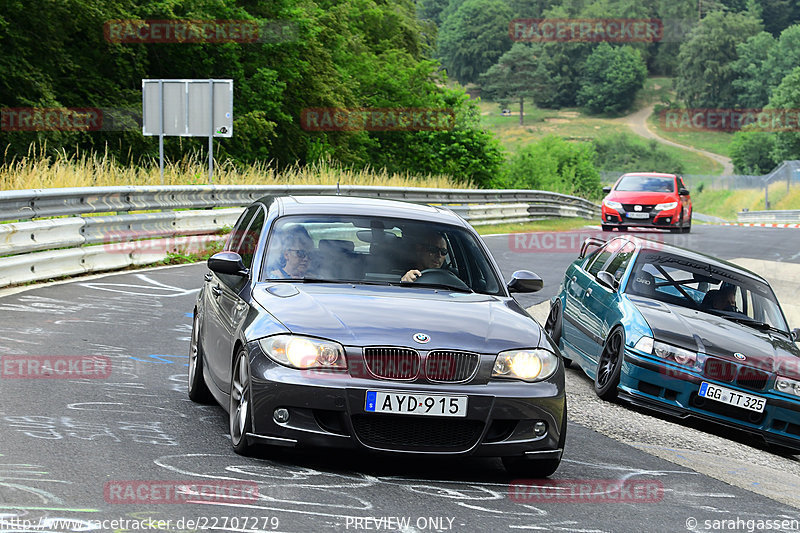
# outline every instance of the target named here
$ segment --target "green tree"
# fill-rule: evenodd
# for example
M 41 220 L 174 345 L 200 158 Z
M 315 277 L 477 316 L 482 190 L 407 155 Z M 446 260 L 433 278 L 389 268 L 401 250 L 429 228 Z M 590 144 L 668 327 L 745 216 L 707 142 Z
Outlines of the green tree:
M 744 108 L 761 108 L 768 102 L 771 88 L 767 80 L 771 79 L 771 75 L 767 60 L 775 46 L 775 39 L 768 32 L 760 32 L 737 46 L 737 58 L 733 64 L 733 69 L 738 73 L 738 77 L 732 81 L 732 85 L 736 91 L 736 106 Z
M 641 171 L 654 171 L 676 173 L 684 172 L 684 162 L 665 150 L 664 146 L 654 140 L 645 141 L 639 137 L 624 133 L 599 136 L 592 141 L 597 153 L 597 168 L 602 171 L 618 171 L 622 172 Z
M 800 105 L 800 67 L 796 67 L 783 79 L 778 87 L 774 90 L 769 102 L 767 109 L 785 110 L 796 115 Z M 798 123 L 794 122 L 793 127 L 787 128 L 791 131 L 775 131 L 775 146 L 772 154 L 775 161 L 792 160 L 800 159 L 800 132 L 797 127 Z
M 540 89 L 540 80 L 544 77 L 534 51 L 530 46 L 524 43 L 515 43 L 510 50 L 501 56 L 497 64 L 493 65 L 487 72 L 481 75 L 481 94 L 489 99 L 498 101 L 513 98 L 519 101 L 520 125 L 524 124 L 524 99 L 533 99 Z
M 550 135 L 535 143 L 525 146 L 516 154 L 510 158 L 506 166 L 504 183 L 507 187 L 545 190 L 578 195 L 589 198 L 598 198 L 600 190 L 600 175 L 595 167 L 596 153 L 591 143 L 579 143 L 569 142 L 558 136 Z
M 734 63 L 737 58 L 736 46 L 760 31 L 760 22 L 748 14 L 715 11 L 707 15 L 691 32 L 687 41 L 681 45 L 678 60 L 678 75 L 675 82 L 678 97 L 690 107 L 727 108 L 736 105 L 736 94 L 731 82 L 739 76 L 734 67 Z
M 507 4 L 501 0 L 466 0 L 455 12 L 444 20 L 439 30 L 437 53 L 449 75 L 462 83 L 478 82 L 478 77 L 495 63 L 510 48 L 512 43 L 508 34 L 509 24 L 513 15 Z
M 628 46 L 614 47 L 604 42 L 599 45 L 586 60 L 581 79 L 581 87 L 577 96 L 577 104 L 592 113 L 619 113 L 628 109 L 633 103 L 637 91 L 643 87 L 647 76 L 647 68 L 639 52 Z
M 751 175 L 763 175 L 769 173 L 778 163 L 774 156 L 775 146 L 775 134 L 771 132 L 750 131 L 746 130 L 736 132 L 730 145 L 731 158 L 737 173 Z

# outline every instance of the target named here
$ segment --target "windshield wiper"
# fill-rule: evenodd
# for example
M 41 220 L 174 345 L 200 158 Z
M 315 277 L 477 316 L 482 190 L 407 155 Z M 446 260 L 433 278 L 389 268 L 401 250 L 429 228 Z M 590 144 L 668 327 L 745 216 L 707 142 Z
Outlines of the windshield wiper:
M 767 323 L 762 322 L 749 318 L 732 316 L 728 315 L 720 315 L 729 320 L 739 323 L 761 330 L 771 330 L 786 334 L 786 332 L 771 325 Z

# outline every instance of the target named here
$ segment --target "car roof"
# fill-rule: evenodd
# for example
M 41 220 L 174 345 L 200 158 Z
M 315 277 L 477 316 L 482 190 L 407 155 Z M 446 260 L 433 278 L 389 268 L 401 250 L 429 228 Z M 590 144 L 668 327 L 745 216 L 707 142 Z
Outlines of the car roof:
M 469 226 L 462 218 L 447 208 L 394 200 L 351 196 L 314 195 L 302 196 L 289 195 L 280 197 L 266 197 L 256 200 L 268 206 L 273 201 L 279 202 L 281 209 L 281 215 L 310 214 L 316 215 L 323 214 L 332 214 L 350 216 L 377 216 L 406 219 L 427 222 L 436 222 L 467 227 Z
M 769 284 L 764 278 L 753 272 L 735 264 L 700 252 L 665 243 L 637 237 L 629 238 L 633 236 L 623 236 L 634 242 L 641 250 L 656 251 L 662 251 L 687 258 L 691 260 L 708 264 L 713 267 L 723 268 L 734 272 L 745 277 L 749 277 L 769 285 Z
M 629 172 L 631 173 L 626 173 L 619 177 L 635 176 L 642 177 L 669 177 L 673 178 L 678 177 L 674 174 L 665 173 L 649 172 Z

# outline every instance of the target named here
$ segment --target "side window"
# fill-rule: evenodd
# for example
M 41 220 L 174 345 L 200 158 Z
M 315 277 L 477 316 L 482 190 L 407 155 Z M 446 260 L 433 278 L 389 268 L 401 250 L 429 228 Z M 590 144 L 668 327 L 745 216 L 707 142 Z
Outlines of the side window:
M 601 270 L 603 266 L 612 254 L 612 248 L 610 245 L 615 241 L 611 241 L 602 248 L 598 250 L 594 256 L 594 258 L 589 265 L 587 270 L 590 275 L 595 276 Z
M 258 209 L 258 205 L 253 205 L 246 209 L 239 218 L 233 229 L 227 239 L 224 247 L 224 251 L 235 251 L 238 249 L 244 235 L 244 233 L 254 215 Z
M 258 209 L 254 217 L 252 222 L 240 241 L 240 245 L 237 250 L 242 258 L 244 264 L 247 268 L 251 268 L 255 252 L 263 227 L 265 219 L 264 209 Z
M 627 240 L 622 246 L 620 250 L 611 262 L 606 268 L 606 270 L 613 274 L 616 280 L 619 281 L 622 277 L 632 257 L 635 250 L 635 245 Z

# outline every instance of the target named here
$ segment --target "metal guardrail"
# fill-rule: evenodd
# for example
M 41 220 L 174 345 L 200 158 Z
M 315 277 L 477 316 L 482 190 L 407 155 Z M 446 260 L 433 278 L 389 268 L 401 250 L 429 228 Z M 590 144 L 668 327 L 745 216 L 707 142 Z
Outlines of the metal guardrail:
M 749 223 L 800 223 L 800 210 L 771 210 L 767 211 L 755 211 L 737 212 L 737 218 L 738 222 Z
M 243 207 L 264 196 L 333 194 L 375 197 L 445 205 L 474 225 L 520 222 L 552 217 L 599 217 L 600 207 L 587 200 L 553 192 L 529 190 L 474 190 L 360 186 L 283 185 L 279 186 L 232 186 L 100 187 L 4 191 L 0 193 L 0 221 L 14 221 L 0 224 L 0 287 L 68 275 L 109 270 L 158 262 L 172 252 L 199 252 L 210 241 L 223 238 L 214 234 L 224 227 L 234 225 Z M 131 213 L 136 211 L 159 211 L 152 213 Z

